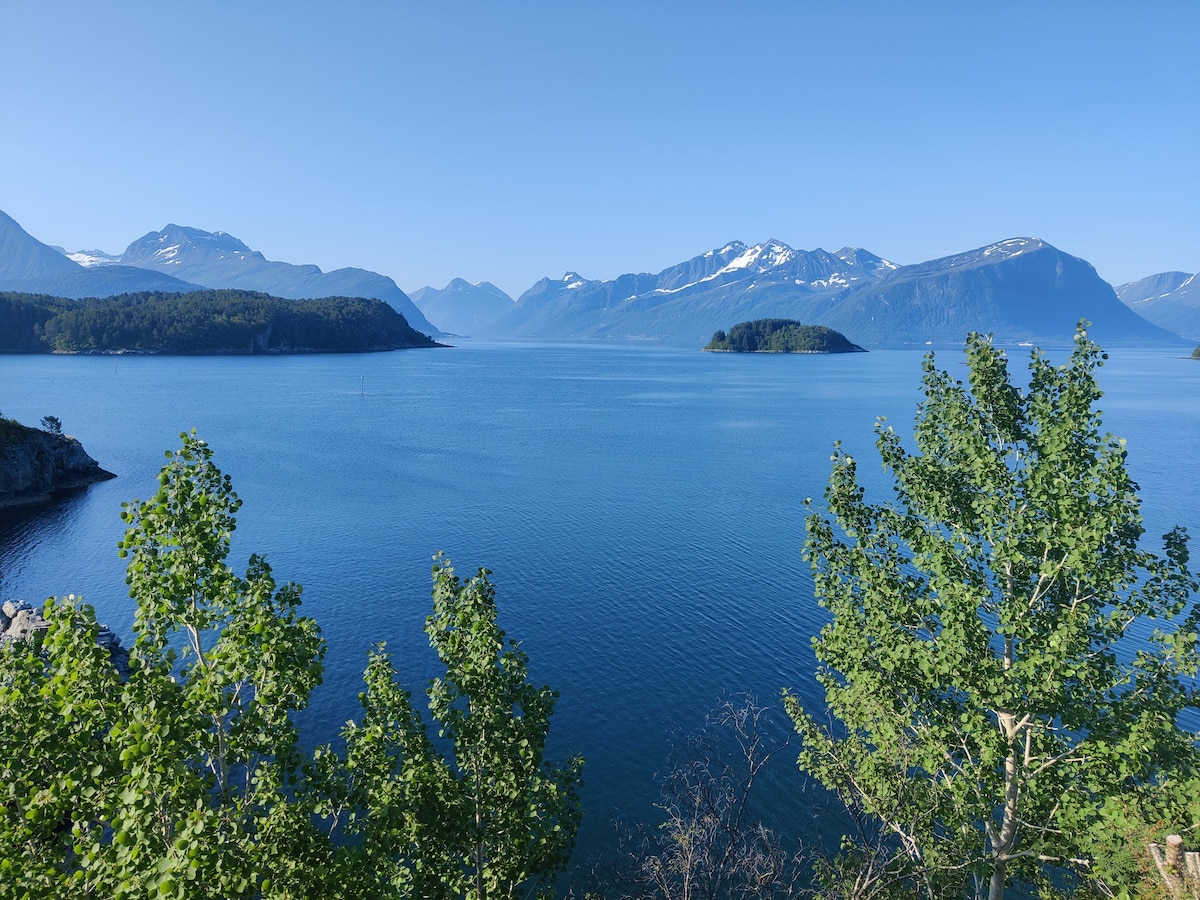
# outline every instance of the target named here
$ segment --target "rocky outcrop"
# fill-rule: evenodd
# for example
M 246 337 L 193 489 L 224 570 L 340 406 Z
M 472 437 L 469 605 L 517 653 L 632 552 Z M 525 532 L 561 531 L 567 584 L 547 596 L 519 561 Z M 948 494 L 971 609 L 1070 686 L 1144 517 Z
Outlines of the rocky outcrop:
M 37 638 L 39 634 L 46 631 L 49 625 L 43 616 L 44 609 L 39 611 L 25 600 L 9 600 L 0 605 L 0 652 L 9 644 Z M 129 674 L 129 651 L 123 647 L 115 634 L 105 625 L 100 625 L 97 637 L 97 643 L 108 652 L 115 668 L 122 678 L 127 678 Z
M 26 640 L 45 630 L 48 626 L 41 613 L 33 608 L 26 600 L 7 600 L 0 608 L 0 647 L 11 641 Z
M 59 493 L 101 481 L 116 476 L 100 467 L 75 438 L 28 427 L 11 420 L 0 420 L 0 510 L 49 502 Z

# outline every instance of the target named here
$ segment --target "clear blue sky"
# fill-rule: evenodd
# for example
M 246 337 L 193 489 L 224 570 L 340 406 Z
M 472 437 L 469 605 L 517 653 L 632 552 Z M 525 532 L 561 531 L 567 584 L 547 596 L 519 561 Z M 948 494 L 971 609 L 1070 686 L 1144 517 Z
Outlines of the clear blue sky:
M 460 278 L 491 281 L 515 296 L 541 278 L 574 270 L 591 279 L 661 269 L 732 240 L 754 243 L 774 237 L 800 249 L 861 246 L 899 263 L 914 263 L 1015 236 L 1036 236 L 1089 261 L 1114 285 L 1164 270 L 1200 271 L 1200 4 L 1197 0 L 934 2 L 552 2 L 74 2 L 0 0 L 0 208 L 46 244 L 119 253 L 135 238 L 171 223 L 232 233 L 273 260 L 379 270 L 407 290 Z

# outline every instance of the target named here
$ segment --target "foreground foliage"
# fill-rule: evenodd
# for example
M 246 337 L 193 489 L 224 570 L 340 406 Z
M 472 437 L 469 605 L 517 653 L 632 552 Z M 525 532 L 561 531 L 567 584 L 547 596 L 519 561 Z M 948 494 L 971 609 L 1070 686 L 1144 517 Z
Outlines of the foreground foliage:
M 811 514 L 805 552 L 814 569 L 817 596 L 833 617 L 814 642 L 833 723 L 825 724 L 790 695 L 785 700 L 803 741 L 800 765 L 874 823 L 876 837 L 849 842 L 835 893 L 845 896 L 1003 897 L 1006 885 L 1050 880 L 1105 892 L 1135 892 L 1138 872 L 1124 839 L 1154 824 L 1181 829 L 1200 821 L 1200 762 L 1196 737 L 1177 728 L 1178 713 L 1200 702 L 1195 686 L 1200 608 L 1189 599 L 1198 586 L 1188 567 L 1187 535 L 1181 527 L 1164 536 L 1162 556 L 1145 549 L 1137 488 L 1126 470 L 1124 442 L 1101 431 L 1095 371 L 1105 357 L 1081 330 L 1068 363 L 1057 367 L 1035 351 L 1026 392 L 1009 383 L 1005 354 L 975 334 L 967 340 L 968 387 L 937 370 L 928 356 L 912 453 L 882 420 L 877 425 L 877 447 L 896 491 L 892 503 L 868 504 L 852 458 L 838 447 L 826 496 L 828 514 Z
M 311 754 L 303 751 L 292 719 L 321 680 L 324 645 L 315 621 L 299 614 L 300 588 L 276 584 L 266 560 L 253 555 L 243 576 L 226 565 L 240 501 L 204 443 L 192 434 L 163 468 L 154 498 L 125 506 L 127 581 L 137 608 L 127 674 L 99 644 L 94 611 L 73 597 L 46 603 L 47 630 L 41 640 L 0 647 L 0 897 L 215 897 L 511 896 L 542 885 L 566 864 L 578 824 L 579 759 L 559 768 L 543 762 L 543 750 L 556 694 L 527 682 L 524 656 L 497 627 L 494 592 L 484 572 L 463 586 L 440 556 L 434 570 L 434 610 L 426 629 L 447 673 L 430 688 L 430 706 L 454 755 L 440 755 L 382 651 L 367 666 L 364 721 L 347 727 L 345 757 L 324 746 Z
M 239 576 L 226 564 L 238 501 L 228 479 L 211 464 L 211 450 L 192 436 L 163 469 L 158 494 L 149 502 L 127 504 L 122 515 L 129 527 L 119 552 L 128 558 L 127 581 L 137 607 L 128 678 L 122 679 L 97 639 L 93 610 L 73 600 L 47 604 L 48 629 L 41 647 L 29 643 L 0 653 L 0 730 L 10 751 L 0 761 L 5 796 L 0 832 L 9 851 L 0 862 L 7 890 L 33 896 L 242 896 L 260 892 L 300 892 L 306 867 L 327 860 L 329 848 L 302 807 L 288 800 L 300 781 L 302 756 L 290 714 L 303 708 L 321 676 L 324 649 L 315 622 L 298 614 L 300 591 L 295 585 L 277 586 L 265 560 L 252 556 L 246 575 Z
M 544 750 L 557 693 L 528 682 L 525 656 L 497 625 L 494 588 L 485 569 L 463 584 L 446 559 L 438 555 L 434 568 L 433 612 L 425 628 L 446 672 L 428 686 L 429 708 L 438 726 L 438 740 L 431 739 L 407 692 L 398 685 L 391 661 L 382 648 L 372 654 L 366 674 L 365 717 L 361 725 L 352 724 L 345 732 L 348 765 L 362 815 L 349 831 L 362 838 L 360 857 L 380 877 L 372 889 L 393 889 L 423 897 L 494 897 L 549 896 L 550 879 L 567 865 L 582 812 L 578 796 L 583 760 L 577 756 L 561 766 L 545 762 Z

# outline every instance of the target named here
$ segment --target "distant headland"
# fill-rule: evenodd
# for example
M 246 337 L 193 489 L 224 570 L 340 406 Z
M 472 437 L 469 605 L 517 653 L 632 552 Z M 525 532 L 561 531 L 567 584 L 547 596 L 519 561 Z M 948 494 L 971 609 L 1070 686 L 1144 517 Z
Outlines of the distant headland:
M 77 439 L 54 431 L 37 429 L 0 416 L 0 514 L 10 510 L 49 503 L 58 494 L 116 477 L 113 473 L 104 470 L 83 448 Z M 47 421 L 58 427 L 57 420 L 47 416 Z
M 253 291 L 225 289 L 178 293 L 143 292 L 98 299 L 73 300 L 45 295 L 0 292 L 0 352 L 33 353 L 112 353 L 226 355 L 369 352 L 444 346 L 410 327 L 403 315 L 381 300 L 351 297 L 332 297 L 309 300 L 288 300 Z

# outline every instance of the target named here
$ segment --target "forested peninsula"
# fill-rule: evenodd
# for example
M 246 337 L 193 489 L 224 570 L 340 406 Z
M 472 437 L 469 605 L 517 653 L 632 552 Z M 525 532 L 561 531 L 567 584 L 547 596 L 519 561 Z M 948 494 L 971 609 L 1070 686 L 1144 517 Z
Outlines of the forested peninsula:
M 852 343 L 842 334 L 824 326 L 804 324 L 794 320 L 774 318 L 767 318 L 739 323 L 726 332 L 721 330 L 715 332 L 710 342 L 703 349 L 707 351 L 729 352 L 808 353 L 824 354 L 829 353 L 866 352 L 864 348 Z
M 272 354 L 376 351 L 443 346 L 410 327 L 403 315 L 381 300 L 346 297 L 300 300 L 281 299 L 264 293 L 238 290 L 206 290 L 188 293 L 166 294 L 154 292 L 131 293 L 100 299 L 72 300 L 44 295 L 0 292 L 0 352 L 18 353 Z

